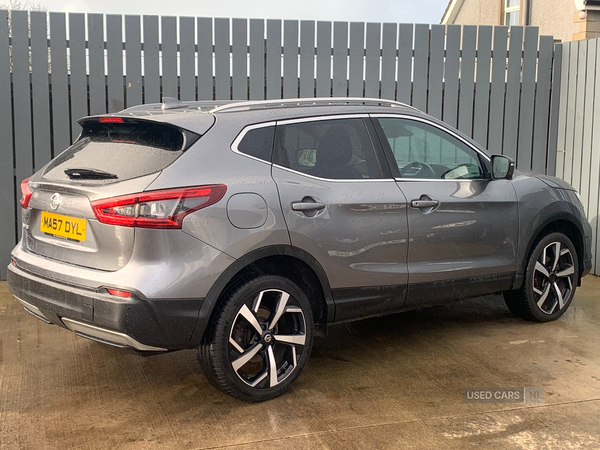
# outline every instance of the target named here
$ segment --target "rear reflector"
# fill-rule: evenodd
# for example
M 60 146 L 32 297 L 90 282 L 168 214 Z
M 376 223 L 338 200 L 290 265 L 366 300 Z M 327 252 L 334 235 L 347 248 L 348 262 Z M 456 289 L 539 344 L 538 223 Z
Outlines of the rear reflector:
M 208 185 L 204 186 L 144 192 L 135 194 L 98 200 L 91 203 L 94 213 L 100 223 L 130 227 L 164 229 L 181 229 L 184 216 L 214 204 L 222 199 L 227 189 L 226 185 Z
M 122 297 L 127 298 L 131 297 L 132 294 L 130 292 L 119 290 L 113 289 L 109 289 L 107 288 L 108 293 L 114 296 Z
M 124 123 L 123 119 L 119 117 L 100 117 L 99 120 L 100 123 Z
M 30 189 L 28 185 L 29 178 L 28 178 L 22 181 L 20 186 L 21 188 L 22 196 L 20 200 L 20 204 L 23 209 L 27 209 L 32 195 L 32 191 Z

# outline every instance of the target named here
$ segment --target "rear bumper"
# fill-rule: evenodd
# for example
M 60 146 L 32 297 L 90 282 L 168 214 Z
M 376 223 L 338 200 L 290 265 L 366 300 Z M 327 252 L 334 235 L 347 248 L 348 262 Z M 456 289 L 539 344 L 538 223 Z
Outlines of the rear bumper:
M 203 299 L 151 299 L 141 298 L 135 295 L 125 298 L 110 295 L 104 289 L 96 290 L 74 286 L 37 276 L 11 264 L 8 268 L 8 286 L 11 293 L 22 303 L 26 310 L 38 318 L 71 330 L 84 337 L 121 347 L 127 347 L 142 351 L 162 351 L 188 348 Z

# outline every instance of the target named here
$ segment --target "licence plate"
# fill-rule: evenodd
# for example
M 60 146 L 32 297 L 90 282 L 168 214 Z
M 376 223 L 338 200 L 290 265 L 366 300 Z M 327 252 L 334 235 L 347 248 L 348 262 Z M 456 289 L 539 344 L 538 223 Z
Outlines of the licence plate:
M 40 225 L 40 230 L 45 233 L 78 241 L 84 241 L 86 236 L 87 220 L 85 219 L 78 218 L 42 211 Z

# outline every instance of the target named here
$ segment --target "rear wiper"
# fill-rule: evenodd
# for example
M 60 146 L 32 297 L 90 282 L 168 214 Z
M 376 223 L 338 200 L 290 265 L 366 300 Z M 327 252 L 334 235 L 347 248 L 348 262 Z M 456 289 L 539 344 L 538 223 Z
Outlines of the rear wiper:
M 64 169 L 64 173 L 71 179 L 88 180 L 97 179 L 95 180 L 106 179 L 116 179 L 119 177 L 117 175 L 107 172 L 95 169 L 77 168 Z

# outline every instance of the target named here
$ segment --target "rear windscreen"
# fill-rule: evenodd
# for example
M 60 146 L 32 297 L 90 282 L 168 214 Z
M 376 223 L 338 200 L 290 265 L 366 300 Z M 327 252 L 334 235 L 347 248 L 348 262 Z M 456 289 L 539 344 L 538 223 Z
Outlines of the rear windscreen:
M 191 137 L 189 133 L 171 125 L 142 121 L 130 121 L 122 123 L 101 123 L 96 119 L 90 119 L 81 123 L 83 130 L 79 139 L 70 147 L 54 159 L 44 171 L 44 178 L 55 180 L 105 180 L 120 181 L 147 175 L 162 170 L 178 158 L 184 151 L 187 142 Z

